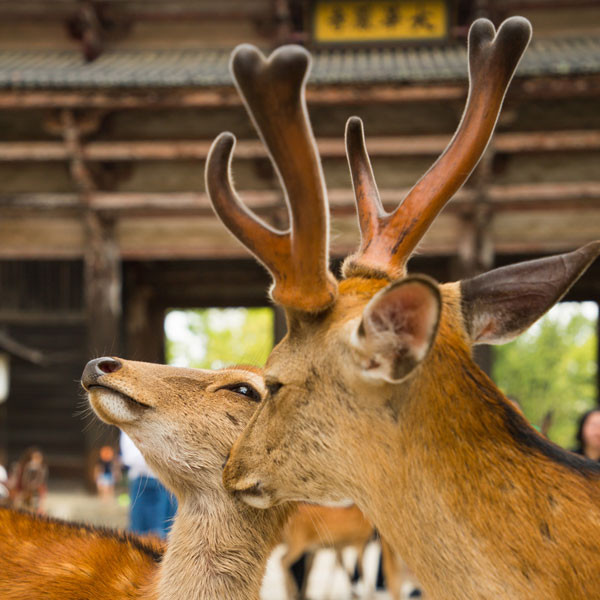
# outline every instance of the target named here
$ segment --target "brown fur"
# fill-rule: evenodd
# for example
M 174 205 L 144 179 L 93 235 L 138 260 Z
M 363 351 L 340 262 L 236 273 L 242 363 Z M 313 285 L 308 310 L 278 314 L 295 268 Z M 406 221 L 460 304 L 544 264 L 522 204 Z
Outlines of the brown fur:
M 99 376 L 88 389 L 91 404 L 102 419 L 125 430 L 136 443 L 153 469 L 177 496 L 179 507 L 167 548 L 160 563 L 156 559 L 162 552 L 162 546 L 137 538 L 6 511 L 0 512 L 0 598 L 17 599 L 43 597 L 52 600 L 112 600 L 116 598 L 199 599 L 257 599 L 268 555 L 280 538 L 290 507 L 284 506 L 266 512 L 252 509 L 225 492 L 221 483 L 222 465 L 232 444 L 257 407 L 257 402 L 227 388 L 240 383 L 249 383 L 263 396 L 264 388 L 259 371 L 252 368 L 234 368 L 212 371 L 178 368 L 122 360 L 120 370 Z
M 260 507 L 287 500 L 336 501 L 352 498 L 409 564 L 432 598 L 462 600 L 501 598 L 579 600 L 600 597 L 600 469 L 556 447 L 536 433 L 473 361 L 462 318 L 458 284 L 441 285 L 443 304 L 439 329 L 433 348 L 411 375 L 399 383 L 373 382 L 360 376 L 361 359 L 349 342 L 369 297 L 386 284 L 383 280 L 348 279 L 340 284 L 340 296 L 334 307 L 320 318 L 291 316 L 290 335 L 273 351 L 266 368 L 266 385 L 283 384 L 276 393 L 266 399 L 233 449 L 224 473 L 225 485 Z M 243 492 L 251 485 L 259 485 L 263 493 L 260 498 L 247 498 Z
M 0 597 L 4 600 L 19 600 L 41 598 L 59 598 L 85 600 L 116 598 L 126 600 L 143 597 L 151 598 L 151 583 L 164 552 L 164 544 L 157 540 L 133 536 L 13 511 L 0 508 Z

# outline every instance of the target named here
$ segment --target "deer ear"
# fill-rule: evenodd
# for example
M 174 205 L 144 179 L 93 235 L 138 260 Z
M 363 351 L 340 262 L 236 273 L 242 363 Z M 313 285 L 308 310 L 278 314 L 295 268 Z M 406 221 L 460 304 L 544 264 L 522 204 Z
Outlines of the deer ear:
M 390 285 L 376 294 L 365 308 L 361 322 L 352 336 L 352 345 L 357 351 L 363 374 L 367 377 L 395 383 L 405 378 L 428 354 L 437 333 L 441 307 L 441 297 L 437 284 L 428 278 L 420 276 L 403 279 Z
M 591 243 L 573 252 L 499 268 L 467 280 L 463 280 L 460 285 L 461 289 L 462 311 L 467 331 L 473 343 L 501 344 L 510 341 L 524 331 L 564 296 L 569 289 L 600 253 L 600 241 Z

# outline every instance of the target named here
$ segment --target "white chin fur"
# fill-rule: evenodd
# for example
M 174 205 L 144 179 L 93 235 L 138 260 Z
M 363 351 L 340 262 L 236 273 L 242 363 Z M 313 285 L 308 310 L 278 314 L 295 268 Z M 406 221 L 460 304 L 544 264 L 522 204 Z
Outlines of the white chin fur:
M 272 504 L 269 497 L 264 495 L 256 496 L 258 495 L 245 494 L 241 494 L 241 499 L 247 504 L 252 507 L 260 509 L 266 509 L 271 508 Z
M 116 424 L 129 423 L 139 418 L 140 410 L 128 400 L 127 397 L 115 391 L 102 388 L 94 388 L 89 393 L 90 403 L 101 419 Z
M 343 499 L 335 501 L 330 501 L 324 502 L 319 504 L 323 506 L 335 508 L 346 508 L 350 507 L 354 505 L 354 501 L 350 499 L 346 498 L 347 499 Z
M 304 497 L 293 498 L 293 501 L 307 504 L 316 506 L 320 506 L 334 508 L 348 508 L 354 506 L 355 502 L 351 499 L 347 498 L 338 500 L 334 500 L 316 501 L 310 500 Z

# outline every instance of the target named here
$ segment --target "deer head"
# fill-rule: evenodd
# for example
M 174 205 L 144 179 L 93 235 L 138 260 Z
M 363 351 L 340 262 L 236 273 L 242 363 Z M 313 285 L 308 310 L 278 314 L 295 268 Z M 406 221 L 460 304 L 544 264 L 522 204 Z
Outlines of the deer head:
M 106 357 L 88 362 L 82 378 L 82 383 L 88 393 L 91 406 L 101 419 L 124 430 L 143 453 L 148 463 L 183 502 L 189 486 L 218 487 L 220 483 L 206 477 L 206 472 L 220 472 L 224 461 L 233 443 L 249 420 L 265 393 L 260 371 L 251 367 L 225 369 L 218 371 L 179 368 Z
M 207 187 L 217 212 L 226 225 L 271 271 L 275 284 L 271 297 L 287 309 L 288 333 L 269 358 L 264 372 L 268 395 L 231 451 L 223 476 L 226 487 L 253 506 L 266 507 L 288 500 L 308 500 L 321 503 L 353 499 L 416 571 L 440 597 L 466 598 L 482 597 L 481 586 L 445 588 L 416 566 L 423 565 L 449 573 L 453 558 L 461 556 L 459 512 L 470 525 L 480 500 L 473 491 L 484 479 L 492 499 L 505 477 L 493 464 L 517 464 L 525 475 L 528 455 L 549 463 L 548 470 L 569 462 L 558 449 L 542 441 L 473 362 L 470 349 L 477 343 L 503 343 L 517 336 L 559 300 L 600 252 L 599 241 L 573 252 L 498 269 L 464 281 L 441 285 L 424 276 L 406 275 L 406 263 L 432 221 L 468 177 L 482 155 L 491 136 L 511 77 L 531 37 L 529 21 L 516 17 L 506 20 L 496 32 L 491 22 L 481 18 L 471 26 L 468 49 L 470 86 L 465 111 L 456 133 L 443 154 L 391 214 L 383 210 L 366 150 L 360 119 L 350 118 L 346 132 L 347 153 L 356 197 L 362 240 L 358 252 L 345 261 L 342 280 L 336 286 L 326 266 L 326 198 L 304 107 L 303 86 L 309 62 L 304 49 L 283 47 L 266 60 L 254 49 L 244 45 L 233 52 L 232 71 L 238 87 L 281 175 L 291 209 L 291 233 L 273 231 L 249 212 L 234 192 L 229 173 L 234 137 L 225 133 L 215 141 L 207 163 Z M 421 532 L 428 545 L 444 525 L 445 544 L 458 550 L 452 554 L 420 545 L 406 546 Z M 472 525 L 486 542 L 497 524 L 484 517 Z M 522 574 L 513 588 L 517 596 L 529 585 Z M 489 597 L 505 596 L 508 588 L 489 586 Z M 473 552 L 473 573 L 486 562 Z M 490 558 L 485 568 L 497 574 L 499 562 Z M 481 463 L 490 462 L 490 474 L 482 475 Z M 463 568 L 458 557 L 452 566 L 458 572 Z M 511 525 L 522 533 L 521 522 Z M 511 550 L 524 543 L 516 539 Z M 489 545 L 500 549 L 495 539 Z
M 177 497 L 179 505 L 165 557 L 158 570 L 151 596 L 163 598 L 258 598 L 262 578 L 269 553 L 279 541 L 290 507 L 278 507 L 273 511 L 255 511 L 226 493 L 221 482 L 222 466 L 234 441 L 239 435 L 266 393 L 260 371 L 251 367 L 235 367 L 214 371 L 180 368 L 105 357 L 88 362 L 82 377 L 82 383 L 88 394 L 91 406 L 101 419 L 124 430 L 134 441 L 155 473 Z

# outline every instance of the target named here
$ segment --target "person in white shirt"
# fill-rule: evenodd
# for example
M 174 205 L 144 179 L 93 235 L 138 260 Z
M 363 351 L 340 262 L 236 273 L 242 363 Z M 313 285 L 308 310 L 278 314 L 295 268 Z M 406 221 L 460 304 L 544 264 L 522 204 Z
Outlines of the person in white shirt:
M 165 539 L 171 526 L 177 507 L 176 501 L 172 494 L 160 483 L 133 442 L 125 433 L 121 431 L 120 442 L 120 452 L 123 465 L 128 468 L 129 492 L 131 502 L 130 507 L 130 530 L 139 534 L 153 534 Z
M 4 501 L 8 500 L 9 495 L 9 491 L 7 485 L 8 479 L 8 475 L 6 470 L 4 466 L 0 464 L 0 504 Z

